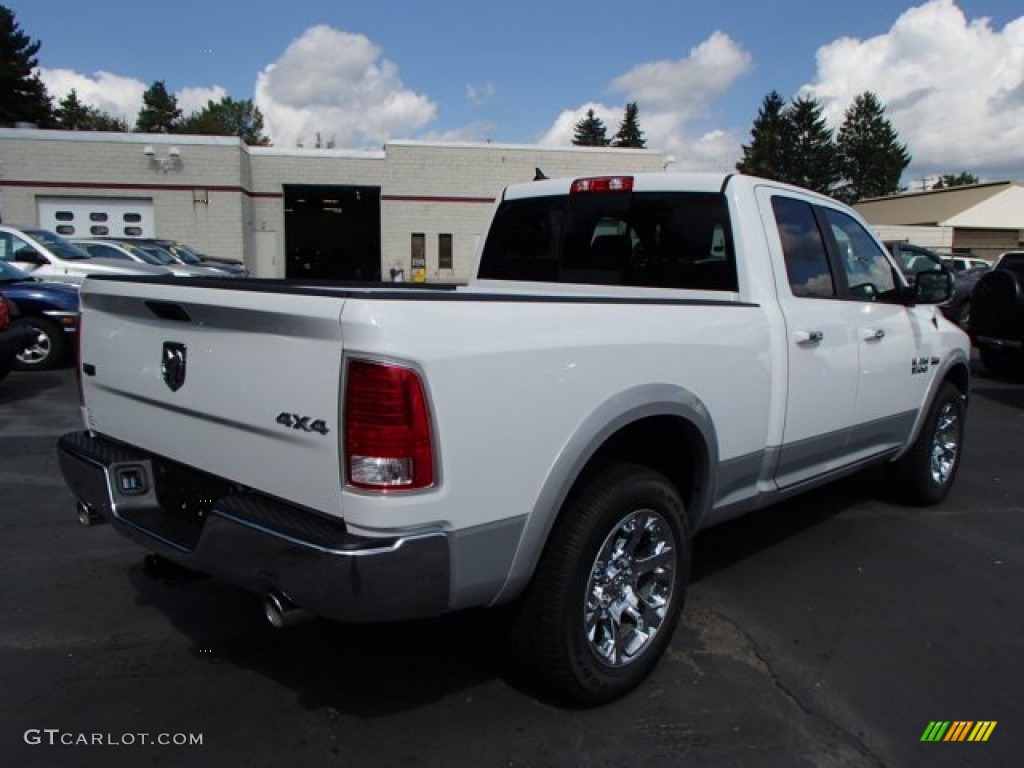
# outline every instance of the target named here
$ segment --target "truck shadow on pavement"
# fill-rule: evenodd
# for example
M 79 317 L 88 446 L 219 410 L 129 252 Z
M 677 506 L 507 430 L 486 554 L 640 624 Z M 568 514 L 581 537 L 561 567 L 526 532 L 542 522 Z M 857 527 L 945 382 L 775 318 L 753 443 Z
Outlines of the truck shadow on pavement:
M 504 651 L 507 610 L 474 610 L 428 620 L 372 625 L 346 625 L 318 618 L 282 631 L 273 629 L 264 621 L 259 597 L 214 579 L 202 577 L 180 584 L 168 584 L 145 576 L 140 562 L 130 572 L 140 605 L 151 605 L 169 618 L 176 628 L 191 640 L 197 663 L 224 664 L 255 672 L 294 692 L 300 705 L 307 710 L 329 709 L 363 718 L 375 718 L 415 709 L 499 680 L 514 689 L 545 701 L 541 692 L 529 689 L 510 672 Z M 701 533 L 695 542 L 692 581 L 698 581 L 818 524 L 869 498 L 874 486 L 861 475 Z

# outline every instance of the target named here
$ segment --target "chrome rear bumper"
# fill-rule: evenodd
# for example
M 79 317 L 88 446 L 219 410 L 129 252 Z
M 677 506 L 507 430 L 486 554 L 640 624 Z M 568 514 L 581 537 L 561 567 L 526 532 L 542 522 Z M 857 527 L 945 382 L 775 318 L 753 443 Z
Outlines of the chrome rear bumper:
M 118 531 L 152 551 L 193 570 L 211 574 L 255 593 L 281 593 L 310 613 L 342 621 L 388 621 L 439 615 L 448 608 L 450 563 L 448 537 L 439 532 L 376 540 L 349 534 L 343 522 L 272 498 L 85 431 L 68 433 L 58 441 L 58 459 L 66 483 L 79 500 L 113 525 Z

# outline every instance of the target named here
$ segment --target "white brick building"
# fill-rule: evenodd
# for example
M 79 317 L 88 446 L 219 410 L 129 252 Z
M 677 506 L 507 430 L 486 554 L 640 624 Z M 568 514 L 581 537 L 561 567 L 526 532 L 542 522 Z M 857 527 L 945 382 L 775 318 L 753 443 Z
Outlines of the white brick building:
M 391 278 L 393 270 L 398 277 L 462 282 L 474 273 L 476 246 L 487 225 L 495 198 L 506 184 L 531 180 L 539 167 L 547 177 L 662 170 L 664 154 L 647 150 L 576 148 L 553 149 L 519 145 L 390 142 L 379 152 L 248 147 L 236 138 L 197 136 L 0 129 L 0 215 L 5 223 L 43 226 L 70 236 L 113 235 L 155 236 L 182 241 L 205 253 L 244 260 L 257 277 Z

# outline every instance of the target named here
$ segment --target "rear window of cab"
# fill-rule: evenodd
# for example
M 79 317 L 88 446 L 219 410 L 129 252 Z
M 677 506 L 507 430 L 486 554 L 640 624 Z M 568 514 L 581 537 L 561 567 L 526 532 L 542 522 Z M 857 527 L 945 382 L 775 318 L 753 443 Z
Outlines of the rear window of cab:
M 727 204 L 722 194 L 702 192 L 636 192 L 628 191 L 607 191 L 506 200 L 498 207 L 484 247 L 478 275 L 481 279 L 633 286 L 721 291 L 737 291 L 736 265 Z

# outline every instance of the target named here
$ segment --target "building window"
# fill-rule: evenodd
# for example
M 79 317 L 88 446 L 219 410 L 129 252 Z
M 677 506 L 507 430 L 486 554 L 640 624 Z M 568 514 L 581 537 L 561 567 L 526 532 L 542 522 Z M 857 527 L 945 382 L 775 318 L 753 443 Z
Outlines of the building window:
M 102 212 L 93 212 L 89 214 L 90 221 L 95 222 L 106 222 L 108 219 L 107 214 Z
M 109 229 L 107 226 L 99 225 L 95 225 L 90 227 L 90 233 L 94 236 L 104 236 L 109 234 Z
M 453 234 L 438 234 L 438 267 L 442 270 L 453 270 Z
M 144 233 L 140 227 L 125 227 L 124 229 L 125 235 L 130 236 L 140 236 Z
M 69 211 L 57 211 L 55 215 L 56 220 L 65 222 L 74 220 L 74 216 L 73 212 Z
M 62 236 L 73 235 L 75 234 L 75 230 L 74 226 L 70 225 L 63 224 L 56 227 L 56 232 Z
M 125 223 L 140 223 L 142 219 L 141 214 L 137 213 L 125 213 L 123 217 Z

